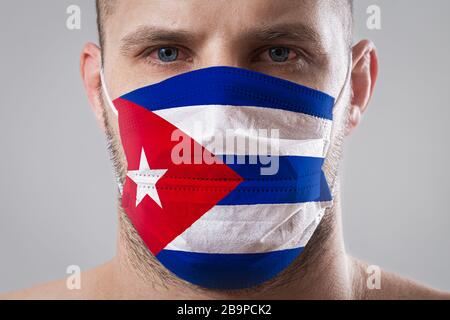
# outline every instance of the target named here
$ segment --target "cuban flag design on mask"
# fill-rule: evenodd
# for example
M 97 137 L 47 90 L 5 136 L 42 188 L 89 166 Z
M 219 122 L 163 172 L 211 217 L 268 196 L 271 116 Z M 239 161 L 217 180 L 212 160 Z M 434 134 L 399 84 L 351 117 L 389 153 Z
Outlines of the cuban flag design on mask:
M 288 81 L 252 71 L 231 67 L 212 67 L 182 74 L 126 94 L 111 102 L 118 115 L 120 136 L 128 164 L 128 174 L 123 187 L 122 206 L 145 244 L 160 263 L 181 279 L 206 288 L 233 289 L 252 287 L 273 278 L 286 268 L 301 254 L 323 216 L 325 209 L 331 205 L 332 199 L 322 168 L 330 141 L 334 98 L 322 92 Z M 240 140 L 247 142 L 238 145 L 225 142 Z M 277 137 L 269 135 L 271 129 L 277 129 Z

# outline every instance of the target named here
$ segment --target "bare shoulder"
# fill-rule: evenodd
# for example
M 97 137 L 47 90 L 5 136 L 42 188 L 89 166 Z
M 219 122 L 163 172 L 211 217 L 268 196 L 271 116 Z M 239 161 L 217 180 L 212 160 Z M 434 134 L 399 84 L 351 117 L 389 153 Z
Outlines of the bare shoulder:
M 379 289 L 375 288 L 370 289 L 366 282 L 369 276 L 367 272 L 369 265 L 351 257 L 355 270 L 359 277 L 354 277 L 357 279 L 355 287 L 359 288 L 359 296 L 363 299 L 404 300 L 432 300 L 436 299 L 441 300 L 450 300 L 450 293 L 437 290 L 417 282 L 383 270 L 380 270 L 380 284 Z
M 74 295 L 77 294 L 68 289 L 66 285 L 66 279 L 61 280 L 39 285 L 29 288 L 5 294 L 0 296 L 0 300 L 28 300 L 67 299 L 75 299 Z
M 94 299 L 106 299 L 104 287 L 106 286 L 109 275 L 109 268 L 108 264 L 103 265 L 103 266 L 81 273 L 81 289 L 70 290 L 67 284 L 67 279 L 63 279 L 36 286 L 22 290 L 5 294 L 0 294 L 0 300 L 71 300 Z

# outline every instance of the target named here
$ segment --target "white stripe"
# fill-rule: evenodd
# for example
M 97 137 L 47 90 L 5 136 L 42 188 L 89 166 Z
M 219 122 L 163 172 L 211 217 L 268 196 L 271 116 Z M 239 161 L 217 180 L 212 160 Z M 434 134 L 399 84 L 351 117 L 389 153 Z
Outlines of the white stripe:
M 259 155 L 284 155 L 318 157 L 324 157 L 327 151 L 328 143 L 330 139 L 332 124 L 330 120 L 323 119 L 300 113 L 269 108 L 245 106 L 201 105 L 197 106 L 180 107 L 158 110 L 154 112 L 181 130 L 214 154 Z M 271 134 L 271 129 L 277 129 L 279 135 L 275 140 Z M 245 141 L 245 143 L 227 144 L 227 138 L 233 141 Z M 261 145 L 268 147 L 265 151 L 254 147 Z M 268 130 L 265 138 L 259 130 Z M 228 129 L 229 135 L 225 136 Z
M 330 206 L 331 202 L 310 202 L 299 204 L 254 205 L 234 206 L 215 206 L 169 244 L 164 249 L 181 251 L 207 253 L 254 253 L 267 252 L 304 247 L 311 237 L 321 219 L 326 208 Z

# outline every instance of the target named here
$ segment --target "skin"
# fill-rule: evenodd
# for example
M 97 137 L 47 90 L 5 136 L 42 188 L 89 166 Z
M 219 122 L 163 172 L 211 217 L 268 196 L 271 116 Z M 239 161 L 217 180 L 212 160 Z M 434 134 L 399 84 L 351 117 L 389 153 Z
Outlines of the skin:
M 302 257 L 275 279 L 255 288 L 237 291 L 215 291 L 198 288 L 173 277 L 150 256 L 119 206 L 119 233 L 116 258 L 104 265 L 82 273 L 82 290 L 68 290 L 63 280 L 4 296 L 9 299 L 258 299 L 450 299 L 449 295 L 382 271 L 381 290 L 368 290 L 366 264 L 348 255 L 345 251 L 342 233 L 338 167 L 341 156 L 342 142 L 360 123 L 373 92 L 378 72 L 376 48 L 371 41 L 363 40 L 349 49 L 341 14 L 326 2 L 307 0 L 279 0 L 275 2 L 267 0 L 236 0 L 144 1 L 118 0 L 115 12 L 108 18 L 105 28 L 104 68 L 109 92 L 113 99 L 137 88 L 157 82 L 183 72 L 215 65 L 235 66 L 262 72 L 321 90 L 335 97 L 342 95 L 335 107 L 332 146 L 324 167 L 328 181 L 333 181 L 334 204 L 325 217 Z M 125 173 L 126 163 L 118 134 L 117 118 L 105 105 L 100 89 L 101 51 L 97 45 L 90 43 L 85 45 L 81 57 L 81 73 L 90 104 L 102 130 L 110 135 L 117 162 L 117 169 L 123 179 Z M 262 42 L 255 35 L 258 30 L 279 30 L 294 25 L 301 37 L 294 39 L 283 38 Z M 178 62 L 164 65 L 149 48 L 176 46 L 183 48 Z M 265 49 L 269 46 L 283 46 L 302 53 L 281 64 L 272 62 Z M 160 35 L 167 31 L 184 30 L 184 39 L 157 41 L 148 38 L 155 32 Z M 136 31 L 147 39 L 137 38 Z M 145 50 L 147 57 L 140 55 Z

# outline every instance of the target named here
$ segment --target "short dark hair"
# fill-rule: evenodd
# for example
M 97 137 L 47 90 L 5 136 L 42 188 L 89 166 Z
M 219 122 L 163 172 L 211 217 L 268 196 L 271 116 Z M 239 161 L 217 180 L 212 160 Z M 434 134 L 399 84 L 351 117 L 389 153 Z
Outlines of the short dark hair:
M 107 19 L 114 11 L 116 4 L 116 0 L 96 0 L 97 18 L 97 23 L 99 38 L 100 45 L 103 51 L 106 36 L 104 28 Z M 332 1 L 334 7 L 342 13 L 344 21 L 344 26 L 347 30 L 347 41 L 350 48 L 353 35 L 353 0 L 325 0 L 328 1 Z M 344 2 L 344 6 L 342 6 L 342 2 Z

